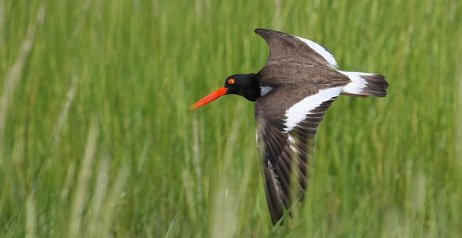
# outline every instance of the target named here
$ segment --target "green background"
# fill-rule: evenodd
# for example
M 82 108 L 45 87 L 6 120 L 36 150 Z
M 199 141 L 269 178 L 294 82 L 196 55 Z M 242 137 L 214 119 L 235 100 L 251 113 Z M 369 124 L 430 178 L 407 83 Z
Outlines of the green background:
M 462 53 L 462 3 L 456 0 L 324 1 L 260 1 L 164 0 L 142 1 L 104 0 L 60 1 L 0 0 L 0 237 L 391 237 L 458 237 L 462 232 L 462 76 L 460 57 Z M 226 76 L 231 74 L 256 72 L 264 65 L 268 54 L 267 44 L 252 31 L 258 27 L 271 28 L 298 35 L 323 44 L 333 52 L 342 70 L 383 73 L 390 84 L 388 96 L 380 99 L 341 97 L 331 107 L 318 131 L 316 159 L 311 162 L 309 188 L 305 203 L 298 216 L 278 228 L 272 228 L 265 198 L 259 158 L 257 154 L 252 103 L 235 96 L 225 97 L 193 113 L 188 110 L 189 105 L 222 85 Z

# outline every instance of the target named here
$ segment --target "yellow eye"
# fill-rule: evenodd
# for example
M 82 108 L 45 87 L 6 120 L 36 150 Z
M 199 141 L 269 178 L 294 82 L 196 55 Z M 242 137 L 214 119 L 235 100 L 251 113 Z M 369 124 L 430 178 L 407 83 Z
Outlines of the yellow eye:
M 227 83 L 230 85 L 234 85 L 235 83 L 235 79 L 231 78 L 227 80 Z

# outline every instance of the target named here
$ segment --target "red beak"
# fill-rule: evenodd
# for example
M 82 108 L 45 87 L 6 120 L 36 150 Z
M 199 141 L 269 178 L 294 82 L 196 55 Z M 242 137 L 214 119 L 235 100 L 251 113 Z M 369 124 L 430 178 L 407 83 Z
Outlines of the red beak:
M 224 87 L 222 87 L 206 96 L 190 106 L 190 110 L 194 110 L 206 105 L 207 104 L 217 99 L 222 96 L 226 95 L 228 93 L 228 89 Z

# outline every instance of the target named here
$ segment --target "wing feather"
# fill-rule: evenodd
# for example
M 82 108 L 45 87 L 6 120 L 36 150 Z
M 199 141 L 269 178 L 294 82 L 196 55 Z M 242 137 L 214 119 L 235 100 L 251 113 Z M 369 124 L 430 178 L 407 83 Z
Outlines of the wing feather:
M 273 30 L 260 28 L 255 30 L 256 33 L 266 40 L 270 48 L 270 54 L 268 62 L 275 61 L 280 62 L 284 60 L 308 62 L 311 64 L 323 67 L 334 68 L 338 68 L 337 63 L 333 55 L 324 47 L 310 40 L 304 38 Z
M 256 101 L 256 114 L 258 141 L 261 156 L 263 160 L 265 179 L 265 189 L 269 208 L 273 223 L 275 224 L 284 216 L 284 211 L 292 207 L 293 203 L 302 198 L 308 182 L 307 166 L 314 153 L 314 141 L 317 128 L 323 117 L 325 112 L 338 95 L 332 94 L 323 101 L 314 106 L 308 107 L 301 107 L 296 113 L 302 116 L 302 120 L 294 124 L 290 130 L 287 130 L 288 112 L 290 108 L 284 110 L 284 106 L 277 106 L 281 93 L 285 92 L 284 86 Z M 270 106 L 274 106 L 275 110 L 264 110 Z M 321 89 L 316 93 L 324 93 Z M 305 95 L 306 98 L 314 95 Z M 284 104 L 288 101 L 282 101 Z

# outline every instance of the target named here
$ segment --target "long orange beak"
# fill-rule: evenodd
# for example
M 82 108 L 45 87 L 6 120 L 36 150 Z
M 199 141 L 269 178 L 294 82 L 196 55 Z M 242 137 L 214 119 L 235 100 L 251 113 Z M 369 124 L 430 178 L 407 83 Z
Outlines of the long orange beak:
M 222 96 L 226 95 L 228 93 L 228 89 L 224 87 L 222 87 L 206 96 L 190 106 L 190 110 L 194 110 L 206 105 L 207 104 L 217 99 Z

